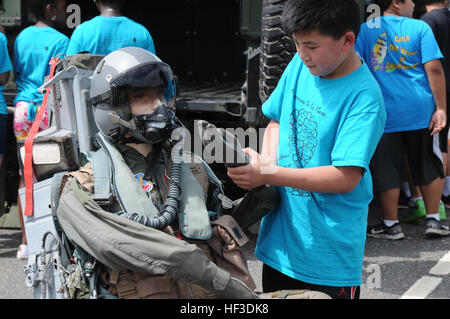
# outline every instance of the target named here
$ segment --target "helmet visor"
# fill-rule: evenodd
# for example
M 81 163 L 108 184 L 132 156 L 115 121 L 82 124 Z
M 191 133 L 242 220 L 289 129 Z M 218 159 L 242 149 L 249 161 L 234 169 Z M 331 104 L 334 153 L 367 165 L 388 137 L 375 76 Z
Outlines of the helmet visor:
M 165 93 L 165 97 L 168 101 L 174 96 L 173 92 L 168 92 L 167 88 L 173 88 L 173 79 L 172 72 L 169 66 L 162 62 L 149 62 L 151 63 L 142 64 L 130 69 L 123 73 L 119 74 L 112 79 L 110 84 L 111 88 L 115 87 L 116 90 L 121 92 L 136 88 L 158 87 L 162 87 L 166 88 Z

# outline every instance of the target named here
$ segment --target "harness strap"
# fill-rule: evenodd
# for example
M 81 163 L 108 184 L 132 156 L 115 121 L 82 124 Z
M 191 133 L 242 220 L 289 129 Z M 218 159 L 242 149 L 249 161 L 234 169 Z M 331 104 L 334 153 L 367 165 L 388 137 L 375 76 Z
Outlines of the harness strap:
M 101 148 L 94 153 L 93 153 L 89 159 L 91 163 L 94 174 L 94 193 L 93 195 L 94 199 L 99 200 L 103 199 L 104 201 L 110 199 L 112 194 L 111 191 L 111 168 L 108 164 L 109 160 L 105 151 Z
M 32 158 L 33 146 L 34 140 L 39 130 L 43 117 L 44 113 L 46 110 L 50 89 L 46 88 L 46 92 L 44 96 L 42 104 L 40 108 L 33 123 L 29 133 L 25 141 L 25 152 L 24 169 L 25 191 L 25 209 L 24 216 L 33 216 L 33 179 Z M 53 78 L 56 65 L 59 61 L 61 59 L 56 57 L 51 59 L 50 63 L 51 69 L 50 67 L 49 81 Z

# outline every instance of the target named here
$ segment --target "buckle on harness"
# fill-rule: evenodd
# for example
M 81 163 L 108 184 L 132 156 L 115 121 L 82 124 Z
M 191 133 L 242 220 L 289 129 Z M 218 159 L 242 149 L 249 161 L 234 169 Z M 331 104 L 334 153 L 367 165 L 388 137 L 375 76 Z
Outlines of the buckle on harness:
M 233 208 L 234 204 L 234 201 L 229 198 L 223 194 L 221 193 L 219 194 L 218 195 L 218 199 L 219 199 L 221 203 L 223 208 L 225 209 L 229 209 Z
M 115 196 L 111 193 L 107 193 L 109 194 L 93 194 L 91 195 L 93 200 L 100 206 L 102 207 L 109 206 L 111 205 Z

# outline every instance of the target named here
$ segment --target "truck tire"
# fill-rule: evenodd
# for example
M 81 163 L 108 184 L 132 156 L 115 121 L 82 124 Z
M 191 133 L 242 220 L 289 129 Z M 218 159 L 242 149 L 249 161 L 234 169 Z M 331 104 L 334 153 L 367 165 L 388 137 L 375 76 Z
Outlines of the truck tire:
M 284 6 L 287 0 L 263 0 L 261 36 L 260 78 L 259 79 L 259 95 L 262 103 L 267 99 L 275 88 L 283 72 L 297 50 L 291 38 L 285 34 L 282 28 L 282 14 Z

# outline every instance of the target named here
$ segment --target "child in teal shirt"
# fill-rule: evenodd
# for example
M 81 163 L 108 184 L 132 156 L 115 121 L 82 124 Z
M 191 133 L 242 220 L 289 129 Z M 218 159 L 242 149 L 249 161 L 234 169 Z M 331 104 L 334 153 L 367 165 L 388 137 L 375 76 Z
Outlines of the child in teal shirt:
M 75 29 L 71 37 L 69 46 L 67 52 L 69 56 L 81 52 L 86 52 L 93 54 L 106 55 L 118 49 L 125 47 L 139 47 L 147 50 L 156 55 L 153 39 L 146 28 L 128 18 L 121 15 L 121 1 L 113 0 L 97 0 L 96 4 L 101 15 L 83 23 Z
M 369 66 L 371 72 L 379 84 L 384 97 L 387 113 L 386 127 L 372 161 L 371 166 L 375 190 L 379 195 L 383 217 L 380 222 L 368 228 L 367 235 L 374 238 L 397 240 L 405 238 L 400 222 L 409 222 L 425 218 L 425 235 L 430 238 L 450 236 L 450 228 L 440 222 L 446 217 L 444 208 L 440 211 L 439 207 L 445 175 L 443 169 L 442 155 L 439 146 L 439 132 L 446 127 L 446 98 L 445 75 L 441 62 L 443 57 L 431 28 L 423 21 L 412 19 L 415 5 L 413 0 L 374 0 L 375 4 L 379 5 L 382 16 L 372 21 L 363 24 L 356 43 L 356 49 Z M 403 178 L 402 168 L 405 153 L 410 169 L 412 185 L 419 187 L 423 197 L 421 204 L 426 208 L 413 210 L 413 214 L 399 220 L 398 201 Z M 373 22 L 378 25 L 373 27 Z
M 3 85 L 6 84 L 8 80 L 9 72 L 12 68 L 7 47 L 7 39 L 5 35 L 0 31 L 0 169 L 2 166 L 3 158 L 4 158 L 6 151 L 7 133 L 8 135 L 7 124 L 8 118 L 7 105 L 3 95 L 3 91 L 4 89 Z
M 38 92 L 38 88 L 42 86 L 44 81 L 45 76 L 49 75 L 50 69 L 49 63 L 52 57 L 65 53 L 69 41 L 68 37 L 58 31 L 57 28 L 64 28 L 66 21 L 66 0 L 31 0 L 27 2 L 30 10 L 36 18 L 38 20 L 36 24 L 25 29 L 16 38 L 14 50 L 14 72 L 18 89 L 18 93 L 14 101 L 15 106 L 14 119 L 14 133 L 18 141 L 26 139 L 33 123 L 35 115 L 42 102 L 43 95 Z M 23 223 L 22 209 L 20 203 L 20 198 L 18 198 L 18 203 L 19 213 L 22 230 L 22 243 L 19 247 L 17 254 L 17 259 L 26 259 L 28 256 L 26 235 Z M 49 127 L 49 122 L 46 109 L 40 128 L 42 130 Z M 20 181 L 19 188 L 24 187 L 23 176 Z
M 358 298 L 361 281 L 368 212 L 368 207 L 373 195 L 369 163 L 384 129 L 386 114 L 380 89 L 365 63 L 359 58 L 354 49 L 354 44 L 360 28 L 359 4 L 352 0 L 290 0 L 285 7 L 283 18 L 286 34 L 292 36 L 298 52 L 287 67 L 275 90 L 262 107 L 262 111 L 271 121 L 265 132 L 262 155 L 250 149 L 245 150 L 251 157 L 251 165 L 228 169 L 229 175 L 239 187 L 250 189 L 267 184 L 277 185 L 282 199 L 279 207 L 269 213 L 262 221 L 255 254 L 263 263 L 263 288 L 265 292 L 290 289 L 309 289 L 324 292 L 334 298 Z

